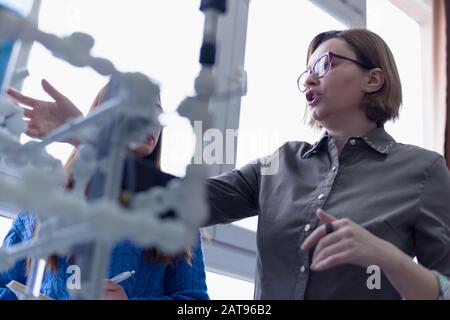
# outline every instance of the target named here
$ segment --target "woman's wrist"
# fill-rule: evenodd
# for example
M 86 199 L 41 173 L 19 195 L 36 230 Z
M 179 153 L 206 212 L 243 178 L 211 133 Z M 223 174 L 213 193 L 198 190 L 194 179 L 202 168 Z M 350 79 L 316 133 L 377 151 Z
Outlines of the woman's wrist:
M 405 254 L 402 252 L 395 246 L 389 242 L 381 239 L 380 239 L 380 246 L 379 244 L 380 249 L 377 255 L 376 254 L 377 259 L 375 264 L 380 267 L 381 271 L 388 275 L 391 274 L 397 270 L 399 266 L 404 262 L 404 258 Z
M 377 263 L 383 273 L 404 299 L 435 299 L 438 297 L 439 289 L 438 279 L 434 273 L 428 269 L 414 262 L 412 258 L 403 252 L 394 245 L 386 241 L 381 240 L 385 242 L 381 245 L 382 249 L 379 253 L 379 259 L 377 259 Z

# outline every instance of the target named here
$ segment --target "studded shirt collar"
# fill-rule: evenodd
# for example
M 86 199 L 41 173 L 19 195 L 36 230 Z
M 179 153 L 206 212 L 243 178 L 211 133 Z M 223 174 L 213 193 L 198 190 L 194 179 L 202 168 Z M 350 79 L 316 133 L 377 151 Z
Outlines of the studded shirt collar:
M 389 154 L 396 142 L 394 138 L 389 135 L 385 130 L 384 127 L 379 127 L 372 130 L 364 136 L 360 137 L 351 137 L 348 139 L 349 141 L 358 139 L 362 141 L 375 151 L 381 154 Z M 330 137 L 326 131 L 319 140 L 310 147 L 302 157 L 307 158 L 313 154 L 317 153 L 324 144 L 324 142 L 328 140 Z
M 395 139 L 388 134 L 384 129 L 384 127 L 379 127 L 372 130 L 366 135 L 361 137 L 362 141 L 363 141 L 370 147 L 374 150 L 380 153 L 385 155 L 389 154 L 392 149 L 396 143 Z

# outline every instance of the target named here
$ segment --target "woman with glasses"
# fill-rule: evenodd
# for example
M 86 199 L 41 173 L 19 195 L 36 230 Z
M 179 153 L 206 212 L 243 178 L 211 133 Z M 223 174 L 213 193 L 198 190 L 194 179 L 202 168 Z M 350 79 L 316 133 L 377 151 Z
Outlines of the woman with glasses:
M 212 213 L 210 224 L 227 223 L 252 216 L 259 215 L 257 235 L 258 253 L 257 260 L 256 299 L 425 299 L 450 298 L 450 221 L 450 177 L 444 158 L 439 154 L 416 147 L 396 142 L 384 129 L 385 122 L 398 118 L 402 97 L 402 89 L 394 57 L 385 42 L 377 35 L 365 29 L 322 32 L 312 40 L 308 50 L 307 68 L 298 79 L 299 91 L 305 95 L 310 126 L 324 130 L 323 136 L 313 145 L 303 142 L 288 142 L 272 155 L 240 169 L 209 180 Z M 412 260 L 416 256 L 418 265 Z
M 312 145 L 306 142 L 288 142 L 273 154 L 241 168 L 208 180 L 211 217 L 208 224 L 228 223 L 258 215 L 257 243 L 258 247 L 255 298 L 260 299 L 439 299 L 450 298 L 450 208 L 450 176 L 443 157 L 436 153 L 396 142 L 384 129 L 385 122 L 398 118 L 402 99 L 402 88 L 395 61 L 389 48 L 379 36 L 365 29 L 323 32 L 313 39 L 308 50 L 307 68 L 298 79 L 298 85 L 308 104 L 307 111 L 311 127 L 324 129 L 322 137 Z M 416 256 L 419 264 L 412 260 Z

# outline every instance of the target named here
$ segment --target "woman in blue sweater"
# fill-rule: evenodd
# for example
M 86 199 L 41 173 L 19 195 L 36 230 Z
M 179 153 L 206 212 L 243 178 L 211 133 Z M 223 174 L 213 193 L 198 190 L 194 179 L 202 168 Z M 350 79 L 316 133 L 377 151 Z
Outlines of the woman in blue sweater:
M 145 249 L 134 246 L 131 242 L 125 241 L 118 244 L 112 251 L 108 275 L 109 279 L 123 272 L 135 270 L 135 275 L 117 285 L 109 280 L 105 280 L 104 294 L 103 298 L 113 300 L 140 299 L 208 299 L 204 263 L 200 237 L 199 235 L 197 245 L 191 248 L 187 248 L 180 256 L 175 257 L 167 256 L 151 248 Z M 74 264 L 71 258 L 66 258 L 51 256 L 47 262 L 47 266 L 40 292 L 56 300 L 70 299 L 67 283 L 72 274 L 70 266 Z M 24 211 L 19 213 L 3 242 L 3 247 L 7 247 L 36 238 L 37 223 L 33 214 Z M 156 167 L 160 168 L 161 142 L 160 132 L 148 138 L 145 143 L 134 148 L 132 152 L 140 165 L 150 162 Z M 5 286 L 12 280 L 25 284 L 27 279 L 28 260 L 19 261 L 12 269 L 4 273 L 0 273 L 0 299 L 16 299 L 16 295 Z M 61 104 L 70 104 L 69 100 L 64 97 L 47 82 L 43 81 L 43 89 L 56 100 L 52 103 L 39 101 L 21 95 L 17 92 L 13 94 L 18 101 L 33 108 L 30 112 L 49 107 L 56 103 Z M 93 104 L 92 109 L 101 104 L 107 91 L 107 86 L 99 94 Z M 75 150 L 65 167 L 70 170 L 71 163 L 77 154 Z M 37 129 L 30 123 L 28 127 L 29 132 Z M 78 116 L 77 112 L 73 112 L 73 117 Z M 75 145 L 77 141 L 67 141 Z M 162 174 L 166 177 L 161 180 L 167 180 L 167 175 Z M 36 135 L 35 131 L 32 135 Z

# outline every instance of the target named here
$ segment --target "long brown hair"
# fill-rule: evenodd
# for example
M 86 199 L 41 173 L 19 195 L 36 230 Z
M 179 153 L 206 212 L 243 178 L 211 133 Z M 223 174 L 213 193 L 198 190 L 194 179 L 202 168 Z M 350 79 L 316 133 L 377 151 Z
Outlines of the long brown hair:
M 191 264 L 192 256 L 192 252 L 190 248 L 186 248 L 179 256 L 171 256 L 163 253 L 154 248 L 146 248 L 143 252 L 144 261 L 162 263 L 167 265 L 173 263 L 177 258 L 182 258 L 189 264 Z M 65 164 L 64 168 L 68 176 L 65 187 L 67 191 L 73 187 L 74 181 L 72 171 L 72 165 L 78 153 L 78 149 L 74 149 Z M 159 169 L 161 168 L 162 133 L 162 131 L 154 150 L 148 159 L 152 160 L 154 165 Z M 90 112 L 103 103 L 109 86 L 107 85 L 101 89 L 94 100 L 89 111 Z M 47 257 L 47 267 L 54 273 L 57 269 L 57 261 L 58 257 L 55 255 Z M 120 199 L 122 205 L 126 205 L 129 198 L 122 193 Z M 34 237 L 38 236 L 40 224 L 37 221 L 34 233 L 35 233 Z M 27 271 L 30 265 L 30 260 L 27 258 Z

